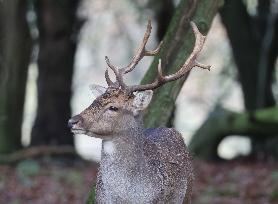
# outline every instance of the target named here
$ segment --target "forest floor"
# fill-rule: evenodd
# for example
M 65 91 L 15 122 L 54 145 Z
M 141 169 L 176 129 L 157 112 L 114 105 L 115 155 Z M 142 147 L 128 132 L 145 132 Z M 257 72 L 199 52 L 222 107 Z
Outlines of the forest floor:
M 91 162 L 78 161 L 73 164 L 69 162 L 64 163 L 56 160 L 48 159 L 42 161 L 26 160 L 14 165 L 0 165 L 0 203 L 11 204 L 42 204 L 85 203 L 90 189 L 95 181 L 97 165 Z M 278 204 L 278 163 L 252 161 L 254 162 L 238 160 L 229 162 L 215 163 L 210 163 L 202 161 L 195 161 L 195 181 L 193 199 L 193 204 Z

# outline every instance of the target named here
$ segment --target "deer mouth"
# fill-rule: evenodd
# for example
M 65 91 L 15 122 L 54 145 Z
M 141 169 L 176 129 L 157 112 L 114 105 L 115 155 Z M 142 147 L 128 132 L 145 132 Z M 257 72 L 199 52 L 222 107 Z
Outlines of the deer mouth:
M 77 134 L 84 134 L 87 132 L 83 129 L 76 128 L 72 128 L 71 131 L 72 133 Z

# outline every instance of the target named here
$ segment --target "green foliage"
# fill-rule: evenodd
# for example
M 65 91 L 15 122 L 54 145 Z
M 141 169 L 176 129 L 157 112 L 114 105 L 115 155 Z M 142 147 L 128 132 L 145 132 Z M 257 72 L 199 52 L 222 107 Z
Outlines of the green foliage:
M 270 197 L 271 201 L 278 201 L 278 189 L 274 189 L 271 193 Z
M 278 183 L 278 169 L 277 171 L 273 171 L 271 174 L 271 179 L 276 182 Z
M 84 181 L 82 174 L 78 171 L 70 171 L 65 174 L 65 178 L 67 182 L 68 184 L 69 182 L 69 185 L 77 187 L 82 185 Z
M 24 160 L 17 165 L 16 169 L 17 175 L 22 183 L 27 186 L 32 186 L 33 182 L 32 181 L 32 177 L 38 175 L 40 171 L 40 167 L 38 163 L 39 162 L 37 162 L 33 160 Z
M 0 191 L 4 190 L 6 179 L 5 175 L 0 175 Z
M 239 192 L 236 186 L 236 185 L 229 183 L 225 184 L 227 185 L 221 186 L 221 188 L 214 186 L 209 186 L 205 189 L 204 193 L 208 195 L 210 197 L 218 196 L 227 197 L 239 197 Z
M 82 175 L 79 171 L 75 170 L 67 170 L 63 171 L 54 171 L 52 175 L 54 179 L 60 182 L 62 182 L 66 183 L 71 186 L 75 187 L 79 187 L 80 186 L 84 183 L 84 179 Z
M 95 184 L 91 189 L 91 190 L 89 194 L 89 196 L 87 200 L 86 204 L 95 204 L 96 189 Z
M 21 204 L 20 199 L 18 198 L 16 198 L 12 200 L 9 204 Z

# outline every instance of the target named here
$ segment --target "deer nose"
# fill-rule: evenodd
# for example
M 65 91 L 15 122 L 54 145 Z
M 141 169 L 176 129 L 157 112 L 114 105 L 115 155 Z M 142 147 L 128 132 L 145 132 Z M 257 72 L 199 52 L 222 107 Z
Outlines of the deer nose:
M 74 128 L 72 127 L 79 122 L 80 120 L 81 122 L 81 116 L 77 115 L 75 116 L 70 119 L 69 119 L 68 123 L 68 127 L 70 128 Z

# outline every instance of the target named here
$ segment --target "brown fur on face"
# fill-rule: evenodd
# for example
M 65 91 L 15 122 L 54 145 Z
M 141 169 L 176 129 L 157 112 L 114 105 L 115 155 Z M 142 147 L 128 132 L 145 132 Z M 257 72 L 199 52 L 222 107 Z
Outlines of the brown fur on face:
M 79 114 L 79 122 L 72 127 L 72 131 L 75 133 L 82 133 L 86 134 L 90 136 L 98 137 L 103 139 L 109 137 L 109 135 L 114 135 L 126 130 L 127 126 L 125 125 L 128 123 L 132 123 L 136 120 L 132 110 L 132 106 L 134 95 L 125 93 L 122 89 L 116 89 L 108 88 L 105 93 L 96 98 L 91 105 Z

